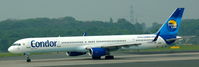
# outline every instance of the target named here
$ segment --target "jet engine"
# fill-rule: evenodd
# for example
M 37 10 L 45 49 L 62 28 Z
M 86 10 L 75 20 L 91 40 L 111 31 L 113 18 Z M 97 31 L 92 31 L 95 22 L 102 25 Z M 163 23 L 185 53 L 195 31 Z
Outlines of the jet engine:
M 91 48 L 90 51 L 90 55 L 93 57 L 100 57 L 106 55 L 107 55 L 108 52 L 107 49 L 103 48 Z

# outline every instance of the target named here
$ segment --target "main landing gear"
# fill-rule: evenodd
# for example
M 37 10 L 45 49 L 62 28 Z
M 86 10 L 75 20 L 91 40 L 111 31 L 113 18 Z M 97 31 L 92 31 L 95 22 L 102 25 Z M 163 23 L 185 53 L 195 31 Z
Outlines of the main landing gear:
M 31 60 L 29 56 L 31 54 L 27 53 L 24 53 L 24 55 L 26 58 L 26 62 L 31 62 Z
M 104 57 L 106 58 L 104 59 L 114 59 L 114 56 L 110 55 L 108 55 Z M 101 56 L 97 56 L 96 58 L 96 56 L 92 56 L 92 59 L 97 60 L 101 59 Z
M 106 56 L 105 55 L 105 59 L 114 59 L 114 56 L 110 55 Z
M 105 59 L 114 59 L 114 56 L 110 54 L 110 51 L 108 51 L 106 57 L 105 55 Z

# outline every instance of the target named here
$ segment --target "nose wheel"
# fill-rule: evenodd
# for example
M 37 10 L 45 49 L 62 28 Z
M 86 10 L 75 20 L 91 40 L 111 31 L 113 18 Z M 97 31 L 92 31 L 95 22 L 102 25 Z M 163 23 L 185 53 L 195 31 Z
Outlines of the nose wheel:
M 32 59 L 28 58 L 27 57 L 26 62 L 31 62 L 31 60 Z
M 25 53 L 24 54 L 25 58 L 26 56 L 26 62 L 31 62 L 31 60 L 29 56 L 31 54 Z

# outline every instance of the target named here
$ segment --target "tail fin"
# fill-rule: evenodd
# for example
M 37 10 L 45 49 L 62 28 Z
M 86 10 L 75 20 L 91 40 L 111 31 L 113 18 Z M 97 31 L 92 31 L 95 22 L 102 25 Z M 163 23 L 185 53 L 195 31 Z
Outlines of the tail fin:
M 169 41 L 166 40 L 170 39 L 178 37 L 177 36 L 178 31 L 180 26 L 181 21 L 184 10 L 184 8 L 177 8 L 169 18 L 162 26 L 156 34 L 163 38 L 167 44 L 171 44 L 175 42 L 175 40 Z

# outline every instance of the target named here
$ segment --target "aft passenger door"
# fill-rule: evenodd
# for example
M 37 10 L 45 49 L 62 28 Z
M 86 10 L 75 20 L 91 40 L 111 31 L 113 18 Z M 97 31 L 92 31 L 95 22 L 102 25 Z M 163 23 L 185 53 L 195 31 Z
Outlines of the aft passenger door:
M 56 43 L 57 47 L 57 48 L 61 48 L 62 46 L 61 41 L 57 41 L 57 45 Z

